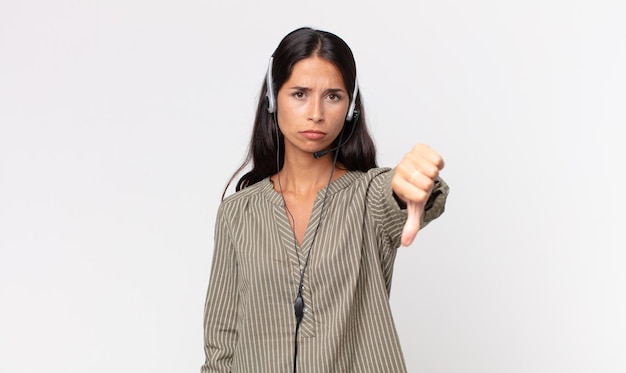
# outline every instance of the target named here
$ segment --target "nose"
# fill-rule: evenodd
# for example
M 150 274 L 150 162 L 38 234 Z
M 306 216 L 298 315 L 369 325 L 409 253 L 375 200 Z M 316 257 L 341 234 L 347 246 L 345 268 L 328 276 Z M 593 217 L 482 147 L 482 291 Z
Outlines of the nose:
M 309 118 L 307 119 L 311 120 L 316 123 L 322 122 L 324 119 L 324 110 L 323 103 L 322 99 L 318 98 L 313 98 L 315 99 L 312 99 L 309 105 Z

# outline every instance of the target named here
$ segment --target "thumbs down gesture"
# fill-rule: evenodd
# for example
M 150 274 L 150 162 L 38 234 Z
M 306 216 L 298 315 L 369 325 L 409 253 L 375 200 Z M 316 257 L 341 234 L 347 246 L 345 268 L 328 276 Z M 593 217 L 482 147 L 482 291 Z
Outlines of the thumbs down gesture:
M 427 145 L 421 144 L 416 144 L 410 152 L 406 154 L 402 160 L 396 167 L 394 176 L 392 180 L 392 188 L 396 196 L 406 204 L 408 216 L 402 232 L 401 242 L 403 246 L 409 246 L 413 241 L 419 231 L 421 223 L 421 218 L 424 212 L 425 206 L 430 196 L 433 189 L 435 180 L 444 166 L 444 162 L 441 156 Z

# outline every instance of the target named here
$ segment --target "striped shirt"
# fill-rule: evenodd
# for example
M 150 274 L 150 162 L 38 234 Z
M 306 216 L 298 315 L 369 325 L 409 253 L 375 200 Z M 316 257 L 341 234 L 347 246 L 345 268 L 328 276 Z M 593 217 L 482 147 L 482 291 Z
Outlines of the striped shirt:
M 407 211 L 401 209 L 393 196 L 391 185 L 393 170 L 386 168 L 376 168 L 365 172 L 351 171 L 330 183 L 326 203 L 323 203 L 325 190 L 318 192 L 302 244 L 296 245 L 282 199 L 268 178 L 226 198 L 219 207 L 215 231 L 215 244 L 204 318 L 206 360 L 200 372 L 250 372 L 284 373 L 293 372 L 296 319 L 294 315 L 294 304 L 300 279 L 300 269 L 311 251 L 303 282 L 304 315 L 298 333 L 297 371 L 301 373 L 334 372 L 407 372 L 390 310 L 389 297 L 394 261 Z M 443 213 L 448 186 L 438 178 L 423 217 L 423 226 Z M 311 248 L 316 227 L 321 218 L 319 230 Z

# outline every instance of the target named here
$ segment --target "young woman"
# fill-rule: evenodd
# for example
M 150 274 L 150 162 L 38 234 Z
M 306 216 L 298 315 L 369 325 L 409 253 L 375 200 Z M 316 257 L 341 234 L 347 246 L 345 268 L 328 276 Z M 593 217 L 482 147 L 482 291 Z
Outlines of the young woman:
M 204 319 L 206 360 L 201 372 L 406 372 L 405 366 L 389 304 L 392 271 L 397 248 L 411 243 L 418 230 L 443 212 L 448 187 L 437 175 L 444 165 L 442 158 L 427 145 L 416 145 L 394 169 L 377 167 L 374 144 L 368 133 L 357 83 L 355 62 L 349 46 L 335 34 L 302 27 L 290 33 L 281 42 L 272 56 L 259 102 L 247 160 L 235 175 L 252 161 L 252 168 L 237 183 L 237 192 L 223 200 L 217 215 L 214 251 Z

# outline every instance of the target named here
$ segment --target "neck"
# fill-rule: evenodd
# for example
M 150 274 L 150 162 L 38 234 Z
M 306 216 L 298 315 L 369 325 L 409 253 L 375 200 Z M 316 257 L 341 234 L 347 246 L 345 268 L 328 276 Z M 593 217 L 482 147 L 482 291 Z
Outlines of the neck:
M 333 160 L 330 154 L 315 160 L 311 154 L 304 154 L 285 158 L 285 162 L 280 172 L 281 179 L 283 190 L 297 193 L 298 194 L 306 194 L 310 192 L 316 192 L 324 188 L 328 183 L 333 167 Z
M 326 187 L 333 172 L 333 180 L 339 178 L 346 172 L 340 164 L 334 165 L 334 155 L 332 152 L 327 154 L 322 157 L 315 159 L 311 153 L 299 153 L 287 152 L 284 164 L 280 172 L 280 180 L 283 192 L 305 195 L 312 193 L 316 193 Z M 277 175 L 273 175 L 272 180 L 277 182 Z M 278 191 L 278 184 L 275 183 L 276 189 Z

